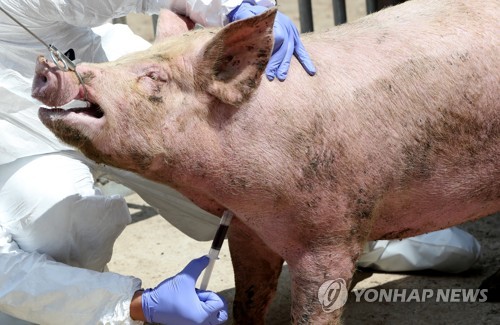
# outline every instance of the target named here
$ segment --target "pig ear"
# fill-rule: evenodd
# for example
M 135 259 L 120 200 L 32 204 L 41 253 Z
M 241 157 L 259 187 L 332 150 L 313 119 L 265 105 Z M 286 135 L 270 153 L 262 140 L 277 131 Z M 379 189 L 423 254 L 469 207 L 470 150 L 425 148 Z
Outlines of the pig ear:
M 194 22 L 187 17 L 177 14 L 171 11 L 166 9 L 162 9 L 158 17 L 155 42 L 158 42 L 166 38 L 173 36 L 182 34 L 194 28 Z
M 258 16 L 234 22 L 228 25 L 218 32 L 205 48 L 200 68 L 205 77 L 203 81 L 205 89 L 211 94 L 227 104 L 238 105 L 246 101 L 261 82 L 261 76 L 265 69 L 271 55 L 274 43 L 273 26 L 277 10 L 273 8 Z

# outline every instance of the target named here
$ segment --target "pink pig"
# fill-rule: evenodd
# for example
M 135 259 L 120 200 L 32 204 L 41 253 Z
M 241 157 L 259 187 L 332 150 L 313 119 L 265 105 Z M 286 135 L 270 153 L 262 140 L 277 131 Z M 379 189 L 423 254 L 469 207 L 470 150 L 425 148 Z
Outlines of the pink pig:
M 204 209 L 218 215 L 228 208 L 237 215 L 230 228 L 229 242 L 236 280 L 234 319 L 237 324 L 261 324 L 275 290 L 283 262 L 287 262 L 291 273 L 292 319 L 295 324 L 327 324 L 340 322 L 341 308 L 329 313 L 318 298 L 318 291 L 324 282 L 342 279 L 349 285 L 358 257 L 366 240 L 401 238 L 444 228 L 500 211 L 500 107 L 499 6 L 493 1 L 467 0 L 413 0 L 325 32 L 303 35 L 303 42 L 315 61 L 318 73 L 310 78 L 295 61 L 285 82 L 269 82 L 262 75 L 273 46 L 272 28 L 275 9 L 255 18 L 233 23 L 220 30 L 198 30 L 158 42 L 147 51 L 130 55 L 110 63 L 78 65 L 77 70 L 83 77 L 85 85 L 80 85 L 74 73 L 59 71 L 43 58 L 39 58 L 32 96 L 51 106 L 60 106 L 72 99 L 83 99 L 86 90 L 89 107 L 69 110 L 41 108 L 39 114 L 44 124 L 63 140 L 98 162 L 124 168 L 173 187 Z

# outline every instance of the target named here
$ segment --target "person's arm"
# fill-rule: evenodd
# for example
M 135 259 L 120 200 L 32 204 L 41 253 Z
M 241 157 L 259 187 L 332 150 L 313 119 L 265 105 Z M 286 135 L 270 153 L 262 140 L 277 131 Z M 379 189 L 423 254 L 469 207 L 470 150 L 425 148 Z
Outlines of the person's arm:
M 227 16 L 232 10 L 242 3 L 242 0 L 219 0 L 215 1 L 199 0 L 103 0 L 85 0 L 79 1 L 63 0 L 59 1 L 47 0 L 2 0 L 2 6 L 9 12 L 24 21 L 29 21 L 36 18 L 38 24 L 43 25 L 57 21 L 63 21 L 71 25 L 85 27 L 95 27 L 103 24 L 113 18 L 125 16 L 132 13 L 158 14 L 161 9 L 169 9 L 175 12 L 189 17 L 194 21 L 205 26 L 223 26 L 229 22 Z M 274 0 L 256 0 L 251 2 L 261 6 L 271 7 L 276 4 Z
M 0 275 L 0 311 L 21 319 L 36 323 L 57 325 L 74 323 L 75 318 L 81 324 L 96 324 L 137 325 L 145 321 L 163 324 L 189 325 L 194 324 L 222 324 L 228 319 L 227 306 L 224 300 L 213 292 L 195 289 L 196 280 L 208 263 L 208 257 L 204 256 L 192 261 L 178 274 L 161 282 L 157 287 L 144 290 L 140 290 L 141 280 L 109 272 L 103 273 L 69 266 L 52 260 L 46 254 L 23 252 L 7 233 L 0 227 L 0 267 L 3 271 Z
M 53 261 L 46 255 L 35 252 L 29 253 L 21 250 L 8 234 L 0 226 L 0 293 L 0 310 L 15 317 L 36 323 L 59 325 L 73 324 L 75 319 L 84 324 L 97 324 L 101 323 L 126 325 L 131 324 L 143 324 L 130 318 L 130 303 L 134 293 L 140 289 L 141 281 L 136 278 L 109 272 L 104 273 L 73 267 Z
M 146 321 L 143 310 L 142 309 L 142 298 L 143 290 L 139 290 L 134 293 L 130 305 L 130 317 L 134 320 L 142 321 Z
M 196 23 L 206 26 L 222 26 L 233 21 L 243 19 L 259 14 L 275 5 L 275 1 L 265 0 L 221 0 L 217 1 L 195 0 L 132 0 L 110 1 L 94 0 L 80 1 L 20 0 L 7 6 L 8 11 L 13 11 L 31 25 L 49 26 L 56 21 L 62 21 L 71 25 L 85 27 L 94 27 L 102 24 L 112 18 L 116 17 L 125 16 L 130 13 L 139 12 L 151 14 L 157 14 L 162 9 L 169 9 L 178 14 L 187 16 Z M 314 75 L 316 71 L 315 67 L 301 42 L 297 29 L 291 19 L 279 12 L 276 18 L 274 28 L 275 44 L 272 56 L 266 69 L 266 74 L 269 80 L 273 80 L 276 76 L 280 81 L 286 78 L 292 57 L 295 55 L 309 75 Z M 2 0 L 7 3 L 14 0 Z
M 316 69 L 303 45 L 296 27 L 293 23 L 290 18 L 278 11 L 274 23 L 273 32 L 275 41 L 272 55 L 266 68 L 266 76 L 271 81 L 277 78 L 282 82 L 286 79 L 293 55 L 297 58 L 306 72 L 312 76 L 316 74 Z M 256 5 L 255 1 L 245 0 L 242 4 L 229 13 L 228 17 L 231 22 L 255 16 L 261 14 L 268 9 L 267 7 Z
M 151 6 L 146 9 L 147 12 L 154 13 L 160 9 L 156 6 L 162 6 L 175 12 L 189 17 L 191 20 L 204 26 L 222 26 L 228 23 L 258 15 L 270 8 L 276 5 L 275 1 L 265 0 L 237 0 L 215 1 L 187 0 L 165 0 L 153 3 L 149 2 Z M 274 25 L 274 34 L 275 42 L 272 56 L 266 68 L 266 75 L 269 80 L 277 78 L 281 81 L 286 79 L 293 55 L 295 56 L 308 74 L 312 76 L 316 74 L 316 69 L 301 41 L 299 33 L 296 27 L 290 18 L 278 11 Z
M 131 13 L 142 13 L 147 5 L 146 2 L 158 2 L 153 0 L 143 0 L 145 1 L 133 0 L 110 1 L 102 0 L 84 0 L 80 1 L 64 0 L 57 1 L 49 0 L 1 0 L 1 4 L 6 11 L 10 13 L 23 23 L 33 26 L 38 26 L 42 27 L 49 26 L 55 22 L 64 22 L 70 25 L 84 27 L 95 27 L 103 24 L 113 18 L 118 17 L 125 16 Z
M 214 1 L 200 0 L 157 0 L 159 1 L 144 0 L 144 13 L 153 14 L 157 14 L 160 9 L 168 9 L 174 12 L 188 17 L 196 23 L 200 24 L 206 27 L 221 27 L 230 22 L 227 16 L 233 10 L 241 4 L 244 0 L 218 0 Z M 272 0 L 252 0 L 252 4 L 270 8 L 276 5 L 276 1 Z

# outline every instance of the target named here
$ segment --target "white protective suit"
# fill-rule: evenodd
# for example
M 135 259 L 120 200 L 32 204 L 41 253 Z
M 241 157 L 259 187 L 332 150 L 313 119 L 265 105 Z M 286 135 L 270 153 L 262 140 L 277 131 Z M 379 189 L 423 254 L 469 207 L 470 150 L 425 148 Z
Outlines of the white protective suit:
M 31 98 L 31 85 L 37 54 L 49 55 L 47 50 L 33 37 L 0 12 L 0 311 L 40 324 L 134 324 L 129 315 L 129 303 L 134 292 L 140 288 L 140 279 L 107 272 L 101 273 L 110 259 L 114 240 L 131 220 L 125 200 L 118 196 L 103 196 L 93 185 L 93 176 L 104 176 L 119 182 L 135 191 L 175 226 L 188 235 L 198 240 L 211 240 L 218 224 L 218 219 L 196 207 L 178 193 L 165 186 L 147 181 L 131 173 L 95 164 L 56 139 L 42 124 L 37 117 L 39 103 Z M 63 52 L 71 48 L 76 52 L 77 61 L 100 62 L 114 59 L 126 53 L 147 48 L 149 44 L 132 33 L 126 26 L 103 24 L 111 18 L 123 16 L 133 12 L 158 13 L 160 8 L 168 8 L 191 17 L 194 21 L 206 26 L 220 26 L 227 23 L 226 16 L 241 0 L 141 0 L 0 0 L 0 5 L 48 43 L 56 46 Z M 369 246 L 377 254 L 367 255 L 364 264 L 372 266 L 384 257 L 380 247 Z M 255 3 L 269 7 L 275 5 L 273 0 L 256 0 Z M 27 323 L 0 317 L 0 324 Z M 395 245 L 406 241 L 391 242 Z
M 141 287 L 141 281 L 136 278 L 103 271 L 111 258 L 113 243 L 131 219 L 125 200 L 118 196 L 103 196 L 94 186 L 94 176 L 104 175 L 111 179 L 115 179 L 139 193 L 148 203 L 157 208 L 170 222 L 189 235 L 200 240 L 208 240 L 212 238 L 219 220 L 195 206 L 179 194 L 167 187 L 147 181 L 134 174 L 95 164 L 58 140 L 38 119 L 37 112 L 40 103 L 31 98 L 31 86 L 37 54 L 49 55 L 44 46 L 0 11 L 0 311 L 39 324 L 137 324 L 129 316 L 129 306 L 133 293 Z M 162 7 L 187 15 L 196 22 L 209 26 L 227 23 L 226 15 L 242 1 L 176 0 L 0 0 L 0 6 L 24 24 L 47 43 L 56 45 L 63 52 L 71 48 L 76 52 L 77 61 L 100 62 L 114 59 L 126 53 L 147 48 L 150 44 L 132 33 L 128 26 L 105 24 L 111 18 L 124 16 L 133 12 L 158 13 Z M 0 324 L 28 324 L 2 314 Z M 263 0 L 255 2 L 268 6 L 274 5 L 274 1 Z

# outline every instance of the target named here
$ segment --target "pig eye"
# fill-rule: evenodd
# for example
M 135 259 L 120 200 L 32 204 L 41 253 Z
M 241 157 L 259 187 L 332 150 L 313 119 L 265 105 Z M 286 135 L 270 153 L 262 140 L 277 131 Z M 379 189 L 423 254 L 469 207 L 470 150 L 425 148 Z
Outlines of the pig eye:
M 156 81 L 157 81 L 161 78 L 159 78 L 159 74 L 156 72 L 149 72 L 148 74 L 147 72 L 147 77 L 148 77 L 153 80 Z
M 163 76 L 159 70 L 152 69 L 148 71 L 143 71 L 138 77 L 138 82 L 143 90 L 149 93 L 156 92 L 160 92 L 161 88 L 166 82 L 165 76 Z

